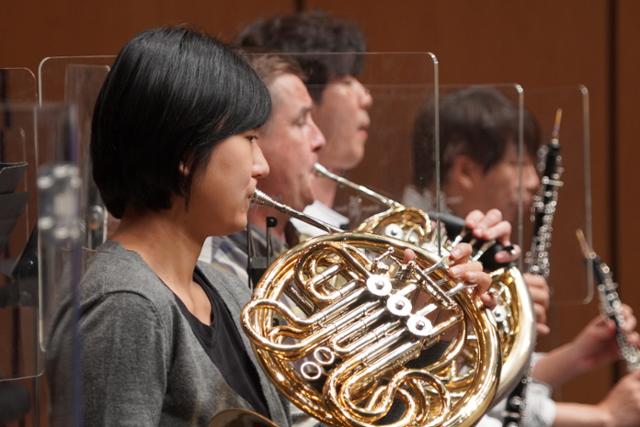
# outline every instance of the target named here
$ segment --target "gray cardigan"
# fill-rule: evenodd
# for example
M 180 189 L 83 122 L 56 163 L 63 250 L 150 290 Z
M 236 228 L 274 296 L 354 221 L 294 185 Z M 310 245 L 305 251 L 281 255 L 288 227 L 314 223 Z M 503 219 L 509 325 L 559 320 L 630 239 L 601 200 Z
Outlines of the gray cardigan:
M 83 420 L 85 426 L 206 426 L 216 413 L 226 408 L 250 408 L 249 404 L 230 387 L 193 334 L 189 322 L 182 314 L 173 294 L 147 265 L 137 253 L 126 250 L 110 240 L 100 247 L 91 260 L 81 282 L 79 300 L 80 313 L 79 330 L 83 349 L 79 365 L 72 362 L 71 334 L 72 314 L 68 302 L 61 304 L 50 333 L 47 366 L 52 402 L 52 426 L 72 426 L 72 371 L 82 379 Z M 198 266 L 225 302 L 240 331 L 240 310 L 250 295 L 246 285 L 238 282 L 236 278 L 202 264 Z M 247 351 L 257 368 L 263 392 L 273 420 L 278 426 L 288 426 L 290 422 L 286 404 L 267 378 L 254 356 L 247 338 L 241 333 Z

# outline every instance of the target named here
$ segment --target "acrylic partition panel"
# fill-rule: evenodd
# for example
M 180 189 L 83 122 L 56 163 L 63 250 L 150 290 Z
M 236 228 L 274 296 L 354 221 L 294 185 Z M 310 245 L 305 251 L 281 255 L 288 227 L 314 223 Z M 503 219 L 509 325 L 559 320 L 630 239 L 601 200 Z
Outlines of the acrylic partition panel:
M 512 224 L 511 243 L 521 244 L 522 214 L 522 201 L 520 197 L 522 185 L 521 176 L 524 164 L 523 93 L 522 87 L 517 84 L 494 84 L 490 85 L 444 85 L 440 87 L 438 120 L 439 154 L 439 187 L 424 181 L 416 181 L 410 194 L 415 200 L 414 204 L 423 203 L 423 208 L 433 209 L 441 215 L 458 217 L 458 222 L 475 209 L 485 213 L 492 209 L 499 209 L 503 217 Z M 415 122 L 413 134 L 413 145 L 425 149 L 434 138 L 426 124 L 424 111 L 431 111 L 433 105 L 427 104 Z M 449 227 L 449 233 L 453 239 L 461 227 Z
M 33 230 L 36 216 L 35 201 L 35 153 L 32 120 L 24 120 L 21 114 L 14 113 L 14 107 L 19 104 L 35 103 L 37 99 L 36 78 L 32 71 L 23 67 L 0 68 L 0 103 L 2 111 L 0 123 L 0 242 L 2 253 L 0 257 L 0 368 L 0 424 L 20 419 L 26 414 L 30 406 L 38 406 L 37 395 L 39 375 L 42 371 L 39 361 L 37 324 L 38 292 L 36 253 L 37 236 Z
M 85 230 L 83 213 L 85 209 L 82 194 L 81 158 L 78 140 L 77 111 L 74 105 L 46 104 L 34 109 L 38 163 L 37 189 L 38 193 L 38 232 L 39 248 L 38 252 L 40 313 L 38 325 L 39 331 L 39 351 L 45 360 L 54 362 L 46 364 L 47 383 L 51 398 L 49 412 L 58 416 L 65 413 L 66 425 L 78 425 L 82 399 L 79 371 L 81 364 L 81 339 L 78 332 L 79 309 L 78 304 L 79 283 L 83 265 L 82 252 Z M 59 397 L 57 386 L 61 382 L 73 384 L 70 393 Z
M 91 165 L 89 155 L 89 148 L 91 137 L 91 124 L 94 106 L 100 89 L 107 75 L 115 56 L 66 56 L 64 57 L 49 57 L 42 61 L 39 68 L 39 97 L 41 102 L 63 102 L 75 106 L 78 117 L 78 138 L 81 161 L 81 173 L 83 184 L 82 196 L 86 199 L 82 204 L 87 207 L 84 215 L 86 223 L 86 230 L 84 246 L 88 253 L 105 241 L 107 236 L 109 225 L 115 226 L 115 221 L 110 221 L 103 203 L 91 177 Z
M 47 352 L 68 348 L 70 354 L 78 355 L 79 345 L 75 327 L 75 294 L 81 262 L 80 253 L 83 231 L 80 215 L 80 183 L 76 117 L 74 108 L 64 105 L 6 104 L 0 106 L 0 127 L 3 137 L 0 177 L 2 203 L 3 245 L 1 299 L 0 316 L 12 320 L 7 328 L 2 329 L 0 360 L 4 390 L 12 388 L 13 400 L 0 402 L 3 413 L 15 413 L 23 403 L 28 410 L 28 401 L 32 401 L 35 418 L 39 420 L 41 377 L 44 372 Z M 65 360 L 67 370 L 66 381 L 75 381 L 78 358 Z M 75 407 L 77 399 L 70 395 L 61 411 Z M 30 378 L 35 381 L 8 382 L 12 380 Z
M 39 64 L 37 77 L 38 79 L 38 103 L 61 102 L 73 101 L 73 97 L 79 95 L 73 91 L 78 85 L 78 79 L 88 80 L 98 76 L 91 74 L 87 76 L 75 69 L 75 67 L 91 67 L 102 68 L 108 71 L 115 58 L 113 55 L 95 55 L 91 56 L 57 56 L 44 58 Z
M 3 325 L 0 349 L 4 353 L 0 359 L 0 380 L 33 377 L 40 373 L 38 361 L 38 312 L 39 306 L 37 261 L 36 257 L 37 243 L 36 219 L 37 213 L 36 181 L 37 171 L 37 155 L 35 143 L 35 114 L 32 108 L 23 107 L 16 104 L 0 104 L 0 187 L 0 244 L 2 248 L 0 284 L 0 314 L 3 320 Z
M 328 68 L 344 70 L 346 75 L 336 77 L 325 83 L 320 73 L 308 76 L 307 86 L 314 101 L 312 116 L 325 138 L 325 145 L 317 152 L 318 162 L 334 173 L 383 196 L 376 199 L 342 185 L 337 185 L 334 199 L 329 207 L 341 215 L 344 228 L 353 229 L 372 216 L 388 209 L 391 202 L 402 202 L 404 191 L 414 181 L 414 165 L 411 138 L 413 125 L 417 112 L 426 100 L 437 100 L 438 65 L 436 57 L 429 53 L 368 53 L 364 54 L 348 53 L 308 53 L 292 55 L 302 64 L 303 70 L 314 69 L 307 64 L 318 64 L 329 63 Z M 435 164 L 428 171 L 418 171 L 435 177 Z M 326 177 L 319 176 L 315 179 L 323 181 L 325 185 L 332 185 Z M 438 147 L 433 146 L 434 153 Z

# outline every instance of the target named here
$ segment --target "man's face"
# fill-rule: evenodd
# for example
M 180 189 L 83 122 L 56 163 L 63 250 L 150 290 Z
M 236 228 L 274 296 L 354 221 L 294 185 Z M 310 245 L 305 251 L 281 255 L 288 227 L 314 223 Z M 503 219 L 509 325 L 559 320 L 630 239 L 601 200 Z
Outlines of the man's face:
M 314 104 L 313 111 L 313 117 L 326 138 L 327 145 L 319 154 L 321 164 L 335 170 L 348 170 L 354 168 L 362 159 L 364 155 L 364 145 L 368 135 L 368 129 L 370 122 L 368 111 L 372 104 L 372 98 L 368 90 L 353 76 L 344 76 L 329 83 L 324 89 L 319 103 Z
M 484 212 L 497 207 L 502 213 L 504 218 L 515 225 L 517 220 L 518 205 L 522 197 L 523 213 L 529 212 L 531 204 L 540 184 L 539 178 L 532 160 L 528 155 L 524 155 L 523 162 L 519 161 L 515 144 L 508 144 L 503 158 L 485 173 L 480 165 L 470 166 L 466 174 L 468 181 L 465 190 L 459 194 L 446 194 L 453 199 L 452 208 L 456 214 L 463 216 L 475 208 Z M 520 171 L 522 166 L 522 193 L 519 186 Z
M 269 86 L 273 106 L 270 118 L 260 131 L 258 142 L 270 167 L 270 175 L 259 181 L 258 186 L 263 191 L 295 209 L 301 210 L 313 202 L 314 198 L 311 189 L 311 183 L 315 176 L 313 166 L 318 160 L 318 150 L 324 146 L 325 139 L 311 117 L 312 100 L 303 82 L 294 74 L 284 74 L 277 77 Z

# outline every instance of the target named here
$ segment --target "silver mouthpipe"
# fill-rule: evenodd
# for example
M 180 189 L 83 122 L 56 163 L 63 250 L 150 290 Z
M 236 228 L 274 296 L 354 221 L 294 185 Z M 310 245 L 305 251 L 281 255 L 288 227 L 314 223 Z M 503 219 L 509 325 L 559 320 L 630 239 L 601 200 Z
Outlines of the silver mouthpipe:
M 295 218 L 324 231 L 328 233 L 340 233 L 344 231 L 340 229 L 322 221 L 311 217 L 284 204 L 275 200 L 260 190 L 256 189 L 251 199 L 253 203 L 273 208 L 281 212 L 290 217 Z
M 316 173 L 334 181 L 343 186 L 362 194 L 371 199 L 385 206 L 390 208 L 403 207 L 403 205 L 396 201 L 380 194 L 364 186 L 355 183 L 330 171 L 325 167 L 315 162 L 314 168 Z

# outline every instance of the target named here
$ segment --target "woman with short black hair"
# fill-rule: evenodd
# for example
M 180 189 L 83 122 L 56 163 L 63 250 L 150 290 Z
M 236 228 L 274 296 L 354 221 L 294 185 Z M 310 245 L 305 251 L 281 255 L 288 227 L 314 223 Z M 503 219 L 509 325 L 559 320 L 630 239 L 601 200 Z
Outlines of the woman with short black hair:
M 195 264 L 206 236 L 232 233 L 246 226 L 247 212 L 257 179 L 267 174 L 269 169 L 255 140 L 256 131 L 268 118 L 271 103 L 267 89 L 247 63 L 225 46 L 210 36 L 181 27 L 148 30 L 134 37 L 121 49 L 98 97 L 93 120 L 91 150 L 94 178 L 110 214 L 122 220 L 116 232 L 93 256 L 81 281 L 79 298 L 80 316 L 78 325 L 82 344 L 81 366 L 73 366 L 69 334 L 73 311 L 63 308 L 52 331 L 48 365 L 53 407 L 53 425 L 73 425 L 76 421 L 70 407 L 73 369 L 79 370 L 82 387 L 83 425 L 182 426 L 208 425 L 215 413 L 229 407 L 248 407 L 274 420 L 279 426 L 288 424 L 287 415 L 280 399 L 248 351 L 248 341 L 240 334 L 238 321 L 244 290 L 234 279 Z

